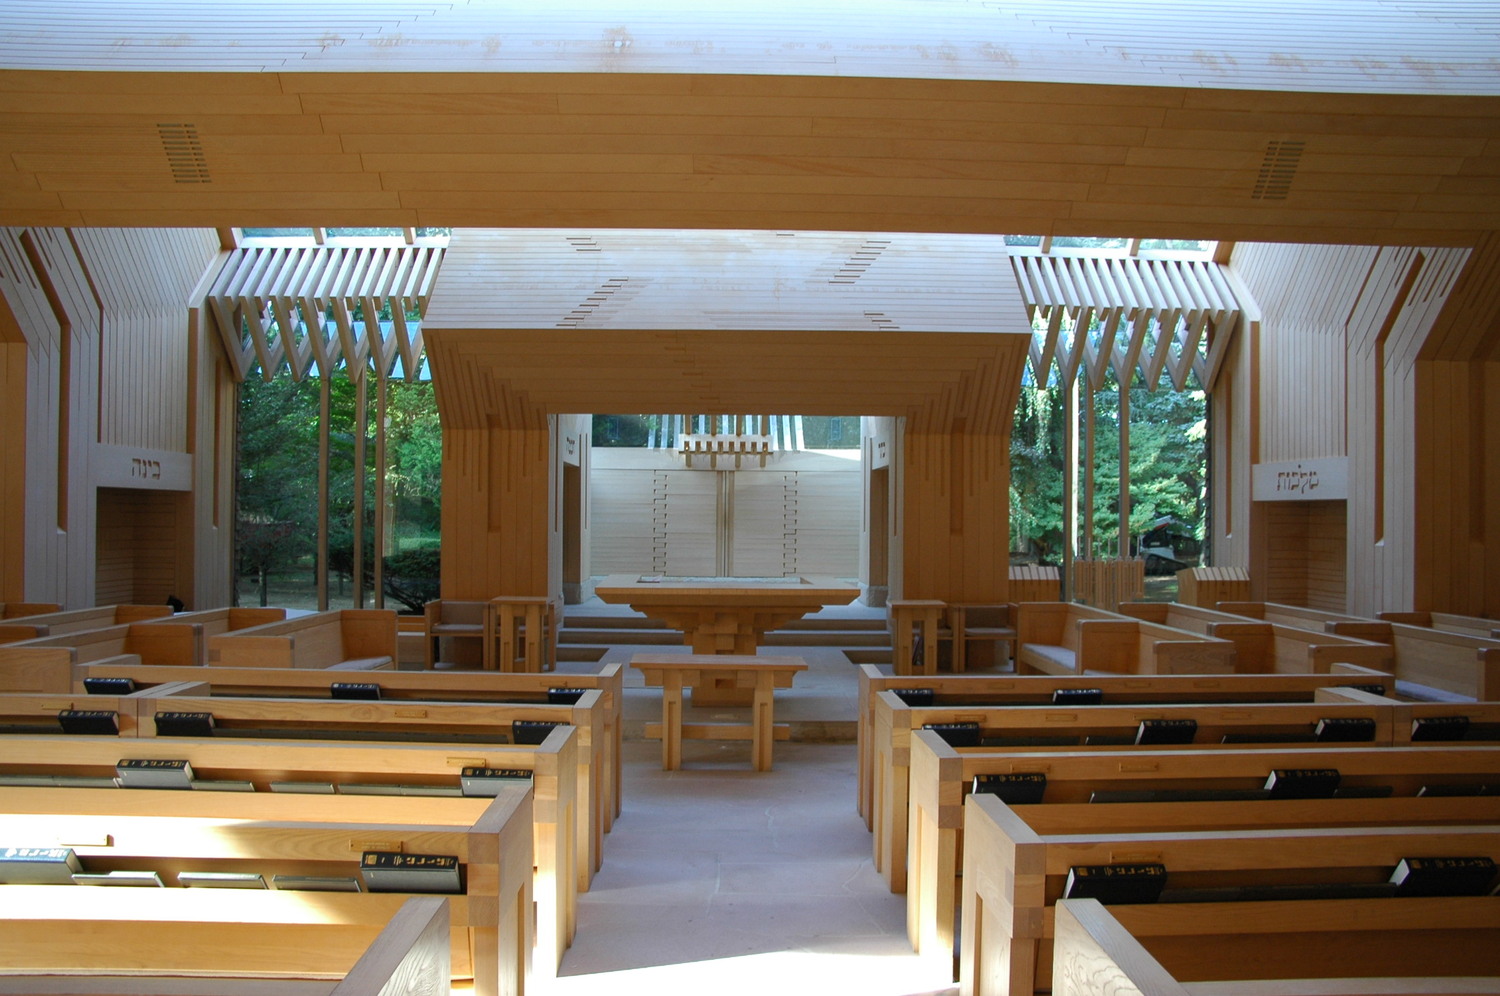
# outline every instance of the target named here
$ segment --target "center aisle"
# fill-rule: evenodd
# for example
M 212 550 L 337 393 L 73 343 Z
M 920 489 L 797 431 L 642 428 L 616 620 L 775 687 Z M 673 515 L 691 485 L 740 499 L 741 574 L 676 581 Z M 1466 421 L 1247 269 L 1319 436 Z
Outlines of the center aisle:
M 923 964 L 912 954 L 905 932 L 905 896 L 891 894 L 871 865 L 871 836 L 854 810 L 856 759 L 854 744 L 778 743 L 772 772 L 749 771 L 749 744 L 693 742 L 684 745 L 684 770 L 662 772 L 657 741 L 628 741 L 624 746 L 624 811 L 605 841 L 604 864 L 589 893 L 579 896 L 577 936 L 556 983 L 539 983 L 538 992 L 576 996 L 641 992 L 739 994 L 857 993 L 863 996 L 908 996 L 956 993 L 939 965 Z

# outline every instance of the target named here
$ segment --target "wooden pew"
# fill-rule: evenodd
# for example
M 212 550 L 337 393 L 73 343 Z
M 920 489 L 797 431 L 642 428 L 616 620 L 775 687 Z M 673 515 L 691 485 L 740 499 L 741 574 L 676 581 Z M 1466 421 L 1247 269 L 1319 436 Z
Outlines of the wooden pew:
M 1238 913 L 1204 909 L 1200 904 L 1185 909 L 1133 907 L 1109 908 L 1093 899 L 1060 900 L 1056 903 L 1052 991 L 1059 996 L 1118 996 L 1132 992 L 1148 996 L 1451 996 L 1500 992 L 1500 966 L 1465 963 L 1461 971 L 1489 970 L 1490 975 L 1436 975 L 1453 969 L 1438 959 L 1430 939 L 1439 936 L 1468 955 L 1496 952 L 1500 922 L 1492 898 L 1404 901 L 1399 920 L 1388 917 L 1363 922 L 1357 936 L 1347 923 L 1333 921 L 1293 904 L 1284 911 L 1289 917 L 1269 923 L 1263 918 L 1228 919 Z M 1237 956 L 1232 971 L 1218 959 L 1207 970 L 1213 981 L 1194 981 L 1203 972 L 1202 961 L 1177 958 L 1157 940 L 1163 935 L 1189 932 L 1200 935 L 1210 923 L 1200 918 L 1213 913 L 1227 934 L 1234 935 Z M 1347 953 L 1351 948 L 1378 952 L 1378 964 Z M 1288 950 L 1287 934 L 1295 934 L 1300 955 Z M 1343 953 L 1339 968 L 1329 965 L 1329 952 Z
M 1082 827 L 1101 832 L 1138 832 L 1146 829 L 1500 823 L 1500 795 L 1437 795 L 1500 782 L 1500 750 L 1492 748 L 1391 747 L 1320 751 L 1313 760 L 1302 750 L 1022 753 L 952 748 L 932 731 L 917 731 L 911 744 L 907 925 L 914 951 L 946 957 L 953 951 L 958 870 L 962 865 L 964 803 L 977 776 L 1043 775 L 1046 784 L 1041 802 L 1010 807 L 1038 833 L 1064 833 Z M 1340 787 L 1351 794 L 1389 787 L 1390 797 L 1313 800 L 1173 800 L 1170 793 L 1248 791 L 1261 788 L 1272 770 L 1302 767 L 1334 769 L 1340 773 Z M 1090 803 L 1095 793 L 1158 792 L 1168 790 L 1165 799 Z
M 937 705 L 1049 704 L 1057 691 L 1099 689 L 1105 703 L 1122 704 L 1183 701 L 1188 702 L 1312 701 L 1317 688 L 1349 686 L 1381 689 L 1383 695 L 1395 695 L 1393 675 L 1351 665 L 1332 664 L 1327 675 L 1240 675 L 1046 676 L 909 676 L 885 674 L 877 665 L 859 665 L 856 732 L 858 763 L 858 812 L 864 817 L 867 829 L 872 829 L 874 695 L 880 691 L 931 689 Z
M 1060 603 L 1022 603 L 1018 604 L 1016 668 L 1018 674 L 1081 674 L 1095 672 L 1155 674 L 1194 673 L 1233 673 L 1235 669 L 1235 646 L 1230 642 L 1149 623 L 1088 606 Z
M 214 788 L 230 793 L 334 792 L 337 798 L 357 801 L 378 790 L 435 793 L 413 801 L 430 803 L 434 814 L 454 796 L 460 796 L 463 768 L 517 769 L 531 772 L 536 918 L 537 971 L 547 974 L 555 972 L 576 930 L 576 894 L 580 890 L 576 854 L 580 814 L 577 796 L 578 734 L 574 727 L 558 727 L 536 746 L 389 744 L 311 741 L 202 740 L 185 738 L 114 741 L 81 737 L 17 737 L 6 740 L 0 760 L 0 784 L 31 786 L 113 785 L 120 759 L 186 759 L 197 779 L 195 796 L 219 795 Z
M 160 714 L 211 714 L 215 737 L 249 736 L 256 739 L 303 737 L 316 739 L 343 738 L 367 741 L 388 739 L 459 743 L 506 743 L 515 722 L 552 722 L 572 725 L 579 730 L 577 788 L 580 811 L 577 847 L 577 871 L 581 891 L 586 891 L 602 860 L 603 796 L 594 771 L 612 763 L 604 734 L 604 711 L 601 691 L 587 690 L 572 704 L 370 700 L 289 699 L 212 696 L 199 682 L 160 686 L 137 700 L 138 728 L 142 737 L 160 736 Z
M 282 621 L 288 618 L 288 610 L 278 607 L 253 607 L 230 607 L 178 613 L 160 620 L 169 623 L 190 623 L 199 626 L 202 639 L 194 664 L 211 663 L 207 645 L 209 639 L 216 636 Z
M 1393 669 L 1400 694 L 1413 698 L 1451 701 L 1500 699 L 1500 641 L 1389 621 L 1345 616 L 1271 603 L 1219 603 L 1219 610 L 1313 629 L 1320 623 L 1327 632 L 1390 644 L 1393 649 Z
M 42 637 L 0 646 L 0 683 L 9 691 L 68 693 L 72 688 L 71 671 L 73 665 L 81 663 L 130 660 L 160 666 L 191 666 L 199 662 L 202 634 L 198 624 L 163 622 L 123 624 Z
M 1404 612 L 1394 611 L 1377 612 L 1377 618 L 1384 621 L 1428 628 L 1465 635 L 1491 639 L 1500 639 L 1500 620 L 1448 613 L 1419 611 Z
M 50 966 L 46 975 L 14 974 L 0 976 L 0 994 L 7 996 L 138 996 L 148 992 L 162 996 L 400 996 L 411 993 L 447 991 L 451 985 L 451 941 L 449 901 L 441 896 L 413 896 L 405 900 L 390 921 L 374 937 L 340 982 L 294 979 L 283 975 L 271 980 L 255 973 L 264 970 L 261 963 L 239 966 L 237 962 L 267 946 L 256 930 L 263 924 L 244 922 L 235 926 L 235 944 L 224 949 L 224 957 L 212 976 L 174 976 L 142 973 L 119 975 L 74 974 L 69 966 Z M 48 911 L 68 934 L 112 931 L 116 926 L 100 919 L 91 894 L 81 889 L 51 898 Z M 339 925 L 300 924 L 299 939 L 307 946 L 321 946 L 325 939 L 319 935 L 341 933 Z M 162 939 L 154 935 L 134 951 L 137 965 L 149 960 Z
M 139 737 L 138 706 L 142 692 L 122 695 L 104 695 L 0 692 L 0 733 L 7 735 L 56 735 L 69 734 L 104 735 L 111 725 L 115 728 L 114 736 L 132 738 Z
M 1500 699 L 1500 641 L 1393 622 L 1390 626 L 1398 692 L 1406 696 L 1421 699 L 1486 701 Z
M 1212 606 L 1219 611 L 1300 629 L 1318 631 L 1376 642 L 1390 642 L 1390 625 L 1379 620 L 1278 603 L 1247 601 L 1221 601 Z
M 121 604 L 26 615 L 22 618 L 8 619 L 0 624 L 0 644 L 120 625 L 171 616 L 173 612 L 170 606 Z
M 1247 601 L 1250 597 L 1250 584 L 1248 570 L 1243 567 L 1221 566 L 1204 566 L 1182 569 L 1176 572 L 1178 584 L 1178 603 L 1212 608 L 1219 601 Z
M 604 707 L 603 750 L 594 767 L 599 780 L 602 799 L 603 830 L 607 833 L 622 810 L 621 765 L 623 738 L 623 663 L 615 662 L 590 673 L 556 673 L 545 675 L 517 673 L 383 671 L 358 676 L 357 683 L 377 685 L 382 700 L 516 701 L 515 696 L 546 696 L 552 689 L 600 690 Z M 235 695 L 257 697 L 285 697 L 328 696 L 332 685 L 352 680 L 346 673 L 284 668 L 234 668 L 210 666 L 191 673 L 190 680 L 207 684 L 212 695 Z M 73 690 L 80 691 L 86 678 L 128 678 L 141 690 L 187 677 L 178 669 L 130 664 L 86 664 L 73 669 Z
M 61 603 L 0 602 L 0 619 L 9 620 L 38 615 L 56 613 L 62 611 Z
M 449 897 L 451 978 L 473 981 L 475 994 L 521 994 L 526 990 L 532 944 L 532 789 L 517 781 L 485 799 L 435 799 L 134 790 L 19 788 L 8 791 L 0 822 L 0 841 L 66 841 L 85 872 L 154 871 L 166 888 L 100 889 L 90 898 L 96 925 L 88 932 L 58 931 L 55 901 L 72 908 L 75 885 L 38 884 L 0 885 L 0 966 L 32 970 L 60 967 L 117 972 L 136 966 L 141 949 L 151 949 L 154 969 L 210 973 L 239 956 L 273 974 L 344 974 L 412 892 L 432 891 L 424 884 L 399 891 L 374 891 L 371 852 L 456 858 L 454 891 Z M 266 889 L 185 888 L 180 876 L 191 872 L 242 872 L 260 875 Z M 306 891 L 278 875 L 363 879 L 363 891 Z M 242 945 L 241 922 L 264 923 L 265 946 Z M 306 928 L 313 919 L 347 927 L 343 941 Z
M 1008 596 L 1011 602 L 1028 602 L 1055 601 L 1061 599 L 1061 581 L 1058 567 L 1051 565 L 1028 564 L 1028 565 L 1010 565 L 1008 573 Z
M 208 660 L 221 666 L 245 667 L 332 668 L 359 670 L 393 668 L 397 657 L 395 611 L 381 609 L 344 609 L 299 616 L 212 637 L 208 641 Z
M 1252 622 L 1231 613 L 1174 603 L 1150 602 L 1121 602 L 1119 608 L 1120 613 L 1154 623 L 1231 641 L 1236 645 L 1236 666 L 1239 673 L 1325 673 L 1333 663 L 1355 664 L 1378 670 L 1391 670 L 1395 655 L 1389 644 L 1301 629 L 1274 622 Z
M 913 734 L 927 724 L 978 723 L 985 737 L 1003 736 L 1008 742 L 995 748 L 1018 753 L 1029 751 L 1117 749 L 1128 746 L 1145 724 L 1195 722 L 1192 742 L 1179 745 L 1179 749 L 1231 749 L 1254 745 L 1245 743 L 1220 744 L 1222 737 L 1304 738 L 1301 747 L 1320 747 L 1313 730 L 1323 721 L 1368 723 L 1371 745 L 1389 746 L 1392 742 L 1392 718 L 1388 705 L 1346 702 L 1205 704 L 1185 703 L 1132 706 L 949 708 L 914 707 L 905 703 L 892 691 L 876 694 L 874 749 L 873 860 L 893 892 L 905 892 L 908 850 L 910 742 Z M 1321 745 L 1347 746 L 1347 742 L 1327 739 Z
M 1500 744 L 1500 702 L 1415 702 L 1396 699 L 1388 701 L 1392 717 L 1393 744 L 1398 746 L 1431 744 L 1442 745 L 1477 745 Z M 1325 701 L 1343 701 L 1370 704 L 1379 700 L 1359 688 L 1328 688 L 1323 694 Z
M 1310 828 L 1261 830 L 1038 834 L 994 795 L 971 795 L 966 802 L 960 988 L 968 996 L 1026 996 L 1051 988 L 1053 910 L 1072 868 L 1126 864 L 1165 865 L 1168 884 L 1173 890 L 1201 886 L 1269 886 L 1310 883 L 1376 886 L 1406 858 L 1500 858 L 1500 826 Z M 1463 899 L 1373 898 L 1308 898 L 1291 901 L 1186 902 L 1174 909 L 1165 904 L 1115 906 L 1111 911 L 1173 918 L 1179 926 L 1171 949 L 1201 966 L 1211 963 L 1224 971 L 1241 956 L 1234 936 L 1243 924 L 1281 922 L 1286 951 L 1266 961 L 1322 956 L 1325 972 L 1343 974 L 1351 959 L 1378 974 L 1386 974 L 1372 945 L 1365 943 L 1307 944 L 1295 935 L 1302 925 L 1321 920 L 1347 929 L 1353 917 L 1361 924 L 1395 924 L 1434 907 L 1462 907 Z M 1481 958 L 1494 965 L 1500 945 L 1487 943 L 1482 954 L 1464 951 L 1462 941 L 1438 935 L 1429 937 L 1429 955 L 1457 974 L 1500 975 L 1500 968 L 1473 969 Z M 1500 904 L 1494 904 L 1495 918 L 1500 923 Z

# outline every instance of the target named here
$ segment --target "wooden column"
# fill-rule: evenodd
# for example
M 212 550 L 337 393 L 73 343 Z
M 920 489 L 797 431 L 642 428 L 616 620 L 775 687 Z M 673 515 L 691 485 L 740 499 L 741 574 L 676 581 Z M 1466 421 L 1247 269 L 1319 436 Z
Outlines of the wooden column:
M 319 422 L 317 543 L 315 584 L 319 611 L 327 611 L 329 605 L 328 584 L 329 562 L 329 424 L 331 400 L 329 379 L 327 374 L 319 377 L 320 395 Z
M 545 424 L 531 429 L 445 430 L 441 522 L 443 568 L 441 595 L 446 600 L 487 600 L 498 595 L 537 596 L 549 595 L 549 551 L 551 543 L 551 492 L 550 433 Z
M 1009 541 L 1009 493 L 1008 437 L 997 434 L 970 434 L 960 425 L 950 434 L 907 431 L 904 442 L 903 496 L 903 597 L 977 603 L 1003 601 L 1008 585 Z
M 365 608 L 365 592 L 363 575 L 364 559 L 363 539 L 365 530 L 364 526 L 366 467 L 366 434 L 368 430 L 368 371 L 361 370 L 356 383 L 353 468 L 352 577 L 353 603 L 355 608 Z
M 4 332 L 10 318 L 9 309 L 0 297 L 0 466 L 5 470 L 0 475 L 0 602 L 23 602 L 24 594 L 27 366 L 27 349 L 24 342 L 9 341 Z
M 1117 555 L 1121 560 L 1129 558 L 1130 525 L 1130 396 L 1129 391 L 1130 377 L 1128 373 L 1119 386 L 1119 547 Z
M 1074 590 L 1073 567 L 1078 545 L 1077 498 L 1078 472 L 1078 382 L 1076 377 L 1068 382 L 1064 405 L 1064 447 L 1063 512 L 1063 601 L 1071 601 Z
M 1094 526 L 1096 461 L 1095 448 L 1096 410 L 1093 384 L 1085 378 L 1083 386 L 1084 452 L 1081 556 L 1085 559 L 1093 559 L 1095 555 Z
M 389 508 L 389 499 L 387 453 L 387 412 L 388 382 L 383 369 L 377 369 L 376 394 L 376 496 L 374 529 L 373 604 L 375 608 L 384 608 L 383 579 L 387 540 L 387 529 L 393 517 Z

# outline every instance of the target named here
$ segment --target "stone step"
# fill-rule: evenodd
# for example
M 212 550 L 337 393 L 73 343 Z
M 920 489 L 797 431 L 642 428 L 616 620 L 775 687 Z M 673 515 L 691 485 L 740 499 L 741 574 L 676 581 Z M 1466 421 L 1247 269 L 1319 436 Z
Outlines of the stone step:
M 889 636 L 883 631 L 804 630 L 798 631 L 779 630 L 766 634 L 761 644 L 765 646 L 816 646 L 890 648 Z M 678 645 L 683 641 L 679 631 L 667 629 L 589 629 L 565 627 L 558 632 L 559 646 L 582 645 Z
M 642 615 L 593 615 L 570 613 L 564 616 L 561 632 L 573 629 L 623 630 L 628 629 L 668 629 L 662 622 Z M 821 617 L 813 616 L 793 621 L 779 628 L 778 631 L 830 630 L 884 632 L 888 630 L 886 621 L 881 618 Z

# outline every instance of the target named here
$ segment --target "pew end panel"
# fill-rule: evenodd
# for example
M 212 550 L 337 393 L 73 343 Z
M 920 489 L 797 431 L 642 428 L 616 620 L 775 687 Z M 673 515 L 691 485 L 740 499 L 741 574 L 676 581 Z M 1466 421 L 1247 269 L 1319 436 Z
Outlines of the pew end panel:
M 11 692 L 66 694 L 71 690 L 71 672 L 77 656 L 71 648 L 12 645 L 0 647 L 0 689 Z M 131 660 L 139 661 L 138 657 L 131 655 Z

